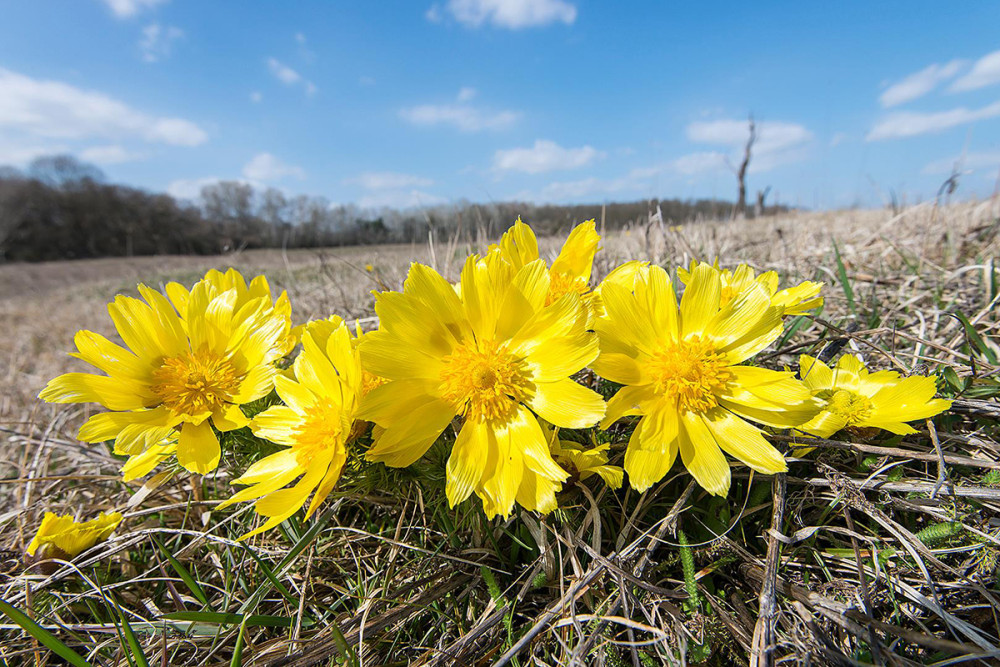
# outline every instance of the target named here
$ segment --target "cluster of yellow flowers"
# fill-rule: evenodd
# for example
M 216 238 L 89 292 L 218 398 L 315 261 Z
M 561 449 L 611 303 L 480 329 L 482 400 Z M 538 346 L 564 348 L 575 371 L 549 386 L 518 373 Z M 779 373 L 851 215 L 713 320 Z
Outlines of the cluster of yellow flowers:
M 169 458 L 193 473 L 206 474 L 220 465 L 220 433 L 245 427 L 283 449 L 254 463 L 232 483 L 245 487 L 222 504 L 252 501 L 266 521 L 243 538 L 278 525 L 308 502 L 308 519 L 336 485 L 352 452 L 392 467 L 406 467 L 420 459 L 451 425 L 456 434 L 446 466 L 446 494 L 451 507 L 476 494 L 487 516 L 509 516 L 515 504 L 543 513 L 557 508 L 556 495 L 569 480 L 598 476 L 615 489 L 623 484 L 622 468 L 609 464 L 610 445 L 587 448 L 559 437 L 559 429 L 607 428 L 626 417 L 639 417 L 623 455 L 630 486 L 642 492 L 665 477 L 678 455 L 694 479 L 709 492 L 723 496 L 730 488 L 728 454 L 761 474 L 786 471 L 785 457 L 767 441 L 763 428 L 792 429 L 822 437 L 851 426 L 884 428 L 895 433 L 913 432 L 905 423 L 947 410 L 949 402 L 934 398 L 934 380 L 883 371 L 869 374 L 855 356 L 844 355 L 834 369 L 803 355 L 799 374 L 753 366 L 747 362 L 782 335 L 784 318 L 820 306 L 820 284 L 809 281 L 779 292 L 776 272 L 757 274 L 745 264 L 732 271 L 698 262 L 676 272 L 684 288 L 680 298 L 666 270 L 639 261 L 626 262 L 593 287 L 591 273 L 600 238 L 592 220 L 575 227 L 551 267 L 541 260 L 534 232 L 519 219 L 495 246 L 468 258 L 455 285 L 428 266 L 412 264 L 402 290 L 375 293 L 378 330 L 354 333 L 337 315 L 293 328 L 288 295 L 274 296 L 262 275 L 248 284 L 237 271 L 211 271 L 189 290 L 171 282 L 163 294 L 140 284 L 141 299 L 118 296 L 108 310 L 125 348 L 89 330 L 76 334 L 77 356 L 105 374 L 68 373 L 52 380 L 39 396 L 57 403 L 95 402 L 108 409 L 85 422 L 78 437 L 85 442 L 114 441 L 114 452 L 125 456 L 124 480 L 139 478 Z M 586 368 L 620 387 L 609 401 L 573 377 Z M 248 419 L 240 407 L 274 392 L 282 402 Z M 373 425 L 368 449 L 355 443 Z M 300 343 L 301 351 L 287 369 L 283 363 Z M 109 525 L 104 518 L 87 535 L 101 533 Z

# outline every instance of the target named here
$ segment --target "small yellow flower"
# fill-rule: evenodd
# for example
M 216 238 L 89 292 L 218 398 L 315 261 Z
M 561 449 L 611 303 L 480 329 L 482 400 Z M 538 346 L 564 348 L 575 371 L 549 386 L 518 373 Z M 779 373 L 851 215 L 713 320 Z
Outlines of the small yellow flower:
M 365 270 L 370 273 L 374 271 L 375 270 L 373 265 L 369 263 L 368 262 L 365 266 Z
M 587 449 L 578 443 L 570 440 L 559 439 L 558 433 L 553 430 L 549 440 L 550 450 L 555 460 L 574 477 L 583 481 L 597 474 L 610 488 L 617 489 L 622 486 L 624 473 L 621 467 L 608 464 L 608 453 L 611 445 L 606 444 Z
M 732 475 L 724 451 L 761 473 L 771 474 L 787 470 L 784 458 L 748 420 L 776 427 L 794 427 L 806 422 L 818 413 L 819 405 L 805 386 L 790 373 L 740 365 L 772 342 L 782 331 L 782 310 L 770 304 L 770 295 L 764 286 L 756 282 L 723 306 L 721 273 L 706 265 L 698 265 L 692 271 L 679 306 L 671 283 L 663 268 L 652 266 L 639 269 L 631 288 L 618 283 L 603 284 L 602 297 L 608 315 L 594 323 L 601 342 L 601 354 L 591 367 L 601 376 L 625 386 L 609 401 L 603 429 L 625 415 L 642 415 L 626 449 L 625 466 L 632 486 L 641 492 L 665 476 L 679 452 L 685 466 L 702 487 L 715 495 L 726 495 Z
M 824 284 L 810 281 L 805 281 L 793 287 L 778 291 L 779 278 L 775 270 L 756 275 L 752 268 L 744 264 L 740 264 L 734 270 L 720 269 L 717 264 L 709 265 L 702 262 L 693 262 L 688 270 L 678 269 L 678 276 L 683 283 L 687 283 L 691 274 L 696 266 L 706 266 L 719 273 L 722 286 L 721 304 L 724 306 L 743 291 L 754 284 L 759 284 L 767 291 L 771 298 L 771 305 L 781 308 L 783 315 L 798 315 L 819 307 L 823 304 L 823 298 L 818 296 Z
M 365 336 L 361 349 L 365 368 L 389 381 L 371 390 L 363 402 L 361 417 L 380 426 L 366 458 L 395 467 L 407 467 L 422 456 L 457 415 L 463 421 L 447 464 L 447 497 L 453 507 L 474 492 L 482 499 L 487 516 L 510 515 L 515 500 L 527 509 L 546 510 L 537 503 L 548 495 L 522 489 L 522 481 L 536 475 L 547 484 L 560 484 L 568 475 L 553 460 L 537 417 L 567 429 L 594 425 L 605 412 L 602 397 L 569 378 L 597 357 L 597 337 L 586 330 L 586 315 L 577 292 L 571 292 L 548 304 L 551 276 L 541 259 L 531 260 L 516 269 L 495 250 L 485 258 L 469 257 L 461 273 L 461 295 L 431 267 L 413 264 L 402 291 L 376 294 L 376 311 L 380 319 L 380 329 Z
M 95 519 L 80 523 L 76 522 L 71 515 L 60 516 L 47 511 L 38 530 L 27 549 L 27 553 L 40 559 L 51 558 L 70 559 L 106 539 L 117 527 L 123 519 L 123 515 L 117 512 L 109 514 L 102 513 Z
M 936 390 L 934 378 L 919 376 L 901 378 L 898 373 L 891 371 L 878 371 L 871 374 L 855 355 L 844 354 L 833 369 L 817 359 L 807 355 L 800 356 L 800 374 L 807 387 L 823 404 L 823 411 L 799 429 L 810 434 L 825 438 L 846 427 L 872 427 L 886 430 L 899 435 L 917 432 L 905 422 L 929 418 L 951 408 L 951 400 L 934 398 Z
M 549 290 L 546 296 L 546 306 L 553 303 L 567 293 L 577 293 L 588 305 L 591 295 L 590 281 L 594 260 L 600 239 L 593 219 L 577 225 L 571 232 L 549 270 Z M 514 224 L 503 236 L 498 244 L 490 246 L 488 253 L 498 249 L 501 256 L 517 270 L 539 258 L 538 244 L 533 230 L 518 217 Z
M 81 330 L 75 337 L 78 352 L 73 355 L 108 374 L 68 373 L 51 380 L 39 397 L 54 403 L 98 403 L 110 411 L 92 416 L 81 428 L 78 438 L 86 442 L 115 441 L 115 453 L 132 457 L 123 470 L 126 481 L 145 474 L 166 457 L 175 454 L 181 466 L 200 475 L 216 469 L 222 452 L 215 430 L 228 431 L 248 425 L 239 406 L 270 393 L 278 370 L 274 363 L 287 353 L 292 325 L 286 307 L 273 305 L 265 285 L 255 280 L 253 289 L 241 287 L 243 278 L 228 274 L 236 284 L 228 287 L 212 272 L 189 291 L 175 282 L 167 286 L 168 297 L 143 285 L 137 286 L 143 299 L 119 296 L 107 308 L 126 349 L 96 333 Z
M 301 508 L 309 494 L 315 492 L 306 514 L 309 519 L 339 481 L 347 456 L 347 447 L 354 433 L 355 417 L 361 396 L 362 376 L 359 353 L 353 344 L 347 327 L 331 318 L 306 325 L 302 338 L 303 350 L 293 364 L 294 380 L 283 375 L 276 379 L 275 388 L 285 405 L 271 407 L 254 417 L 250 425 L 254 435 L 287 448 L 254 463 L 232 484 L 249 485 L 221 504 L 220 508 L 242 501 L 255 500 L 256 513 L 269 518 L 262 526 L 242 536 L 242 540 L 278 525 Z M 292 488 L 282 488 L 300 476 Z

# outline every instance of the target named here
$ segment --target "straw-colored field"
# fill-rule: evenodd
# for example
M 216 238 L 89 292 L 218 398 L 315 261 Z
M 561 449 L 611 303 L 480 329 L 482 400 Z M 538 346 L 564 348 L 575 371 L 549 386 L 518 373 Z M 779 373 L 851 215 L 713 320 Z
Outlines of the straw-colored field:
M 486 664 L 517 647 L 523 664 L 653 664 L 703 641 L 714 665 L 744 663 L 763 613 L 777 657 L 811 655 L 815 664 L 930 662 L 998 646 L 1000 480 L 983 477 L 1000 458 L 996 400 L 986 391 L 940 428 L 901 440 L 834 441 L 793 466 L 776 502 L 784 507 L 775 528 L 792 538 L 777 561 L 765 532 L 772 523 L 771 485 L 761 494 L 737 473 L 731 498 L 711 511 L 729 520 L 745 513 L 728 537 L 709 541 L 690 516 L 685 529 L 706 546 L 693 550 L 707 607 L 687 607 L 677 552 L 670 537 L 661 546 L 648 532 L 672 509 L 688 482 L 682 473 L 646 502 L 628 493 L 598 495 L 619 512 L 620 524 L 588 508 L 586 497 L 575 495 L 566 514 L 487 525 L 467 507 L 444 536 L 440 499 L 427 501 L 424 488 L 398 476 L 375 479 L 343 493 L 320 541 L 307 544 L 294 563 L 279 563 L 301 536 L 293 530 L 255 544 L 255 556 L 230 542 L 232 533 L 210 509 L 227 477 L 226 470 L 204 488 L 178 476 L 135 505 L 115 540 L 82 567 L 127 609 L 151 664 L 230 664 L 240 625 L 164 627 L 162 613 L 201 610 L 292 618 L 291 627 L 249 626 L 243 632 L 244 658 L 256 664 L 346 664 L 356 656 L 366 664 Z M 780 272 L 783 285 L 806 279 L 823 281 L 826 304 L 818 321 L 805 318 L 781 350 L 766 350 L 761 362 L 776 368 L 850 330 L 849 345 L 876 367 L 932 374 L 950 366 L 960 381 L 982 387 L 997 379 L 995 360 L 1000 351 L 1000 205 L 986 201 L 952 206 L 797 214 L 757 220 L 635 228 L 606 235 L 595 266 L 596 280 L 625 259 L 647 259 L 671 269 L 695 258 Z M 136 281 L 159 287 L 172 279 L 191 284 L 210 266 L 266 274 L 272 286 L 288 291 L 298 322 L 338 313 L 348 319 L 372 317 L 370 290 L 400 287 L 410 261 L 429 263 L 454 280 L 471 248 L 442 241 L 431 245 L 250 252 L 218 257 L 159 257 L 0 266 L 0 378 L 0 547 L 21 552 L 45 511 L 123 508 L 136 488 L 116 482 L 117 461 L 104 448 L 76 443 L 74 436 L 89 408 L 43 405 L 34 396 L 53 375 L 85 367 L 66 355 L 78 328 L 114 335 L 105 306 L 117 293 L 134 294 Z M 21 606 L 44 598 L 48 624 L 63 623 L 87 647 L 95 664 L 126 664 L 112 620 L 98 621 L 101 596 L 64 569 L 55 579 L 14 568 L 0 578 L 0 597 Z M 31 641 L 8 625 L 0 627 L 0 664 L 34 664 Z M 203 587 L 199 601 L 149 539 L 165 541 Z M 963 526 L 938 543 L 913 537 L 926 526 L 954 522 Z M 546 239 L 542 256 L 552 259 L 562 239 Z M 974 341 L 956 313 L 961 313 L 980 339 Z M 885 560 L 873 559 L 871 549 L 890 549 Z M 259 557 L 279 574 L 260 574 Z M 385 484 L 407 484 L 390 497 Z

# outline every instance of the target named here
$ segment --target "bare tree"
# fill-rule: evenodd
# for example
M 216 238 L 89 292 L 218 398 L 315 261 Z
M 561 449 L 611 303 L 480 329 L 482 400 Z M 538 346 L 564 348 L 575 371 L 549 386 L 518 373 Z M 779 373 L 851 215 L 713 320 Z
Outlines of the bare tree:
M 765 211 L 765 200 L 771 189 L 771 186 L 767 186 L 764 190 L 757 190 L 757 203 L 755 207 L 755 217 L 760 217 L 764 215 Z
M 738 197 L 733 212 L 733 218 L 746 215 L 746 175 L 751 158 L 752 148 L 757 139 L 757 128 L 752 114 L 748 117 L 749 129 L 749 134 L 745 145 L 743 158 L 738 168 L 736 168 L 730 165 L 738 179 Z

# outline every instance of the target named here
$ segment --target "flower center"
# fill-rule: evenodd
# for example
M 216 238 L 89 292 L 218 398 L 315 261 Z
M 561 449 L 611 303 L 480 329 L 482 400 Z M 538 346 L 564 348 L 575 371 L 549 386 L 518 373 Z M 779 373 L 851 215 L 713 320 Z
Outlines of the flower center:
M 873 408 L 870 400 L 866 397 L 844 389 L 821 391 L 818 397 L 827 400 L 826 410 L 844 418 L 849 426 L 864 421 L 871 416 Z
M 160 398 L 163 405 L 175 413 L 192 415 L 215 411 L 229 403 L 238 390 L 243 377 L 235 368 L 229 358 L 203 349 L 164 359 L 159 369 L 153 372 L 154 383 L 151 388 L 154 394 Z
M 575 293 L 582 296 L 586 295 L 589 289 L 587 282 L 580 277 L 561 273 L 550 273 L 550 283 L 549 290 L 546 296 L 545 306 L 550 305 L 566 294 L 571 293 Z
M 507 351 L 506 347 L 490 341 L 478 347 L 473 344 L 462 344 L 444 359 L 445 365 L 441 375 L 443 397 L 454 405 L 458 413 L 478 419 L 504 420 L 511 416 L 519 403 L 530 396 L 531 384 L 526 364 Z
M 717 394 L 724 390 L 733 377 L 723 356 L 715 352 L 713 345 L 699 336 L 694 336 L 681 341 L 668 344 L 654 353 L 648 365 L 655 391 L 668 398 L 677 398 L 680 411 L 704 412 L 718 405 Z
M 301 465 L 307 468 L 317 455 L 331 449 L 342 448 L 344 431 L 341 410 L 327 399 L 316 404 L 311 408 L 303 421 L 293 435 L 296 460 Z

